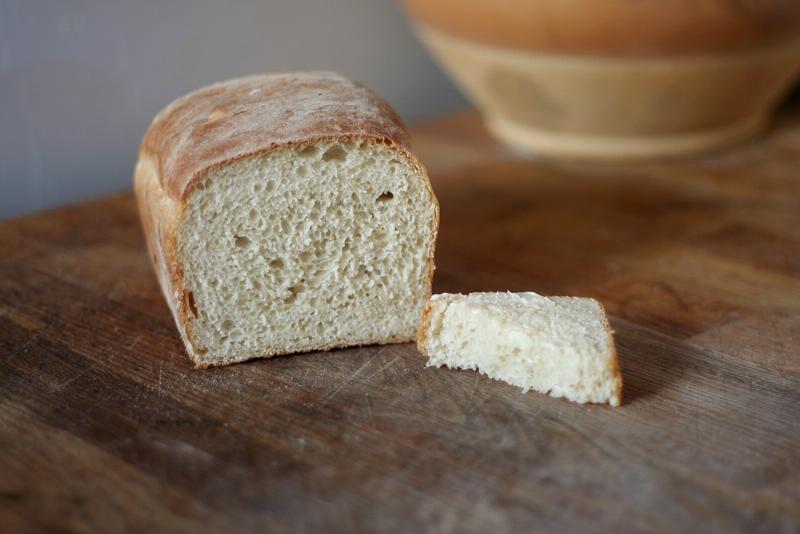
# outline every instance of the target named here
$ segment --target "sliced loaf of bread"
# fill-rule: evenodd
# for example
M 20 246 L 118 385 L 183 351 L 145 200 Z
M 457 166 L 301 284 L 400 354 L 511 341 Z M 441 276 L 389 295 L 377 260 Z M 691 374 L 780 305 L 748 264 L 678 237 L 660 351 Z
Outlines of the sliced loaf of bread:
M 428 365 L 477 370 L 492 378 L 502 380 L 526 390 L 533 390 L 582 403 L 608 403 L 615 407 L 620 404 L 622 384 L 612 332 L 601 304 L 594 299 L 566 297 L 544 297 L 532 292 L 519 293 L 498 293 L 442 294 L 434 295 L 426 307 L 418 338 L 418 349 L 429 358 Z
M 365 87 L 330 72 L 301 72 L 247 77 L 206 87 L 176 100 L 156 116 L 144 138 L 135 172 L 135 190 L 152 261 L 191 360 L 199 367 L 226 364 L 259 357 L 353 345 L 413 341 L 430 291 L 438 206 L 425 171 L 413 152 L 404 126 L 390 106 Z

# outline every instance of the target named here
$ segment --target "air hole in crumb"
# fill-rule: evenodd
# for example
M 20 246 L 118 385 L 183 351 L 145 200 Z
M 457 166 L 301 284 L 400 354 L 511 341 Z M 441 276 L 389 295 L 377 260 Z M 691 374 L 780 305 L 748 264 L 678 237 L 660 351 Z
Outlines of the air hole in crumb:
M 322 157 L 322 161 L 344 161 L 346 158 L 346 152 L 342 146 L 338 145 L 333 145 L 326 150 Z
M 307 251 L 306 251 L 299 253 L 299 259 L 303 262 L 304 262 L 308 261 L 311 257 L 311 253 Z
M 298 294 L 303 291 L 303 286 L 300 284 L 294 286 L 290 286 L 287 290 L 289 294 L 284 300 L 285 303 L 293 303 L 296 299 Z
M 283 267 L 284 265 L 284 261 L 280 258 L 276 258 L 269 262 L 269 267 L 277 269 Z
M 252 283 L 253 288 L 257 290 L 261 289 L 261 283 L 257 280 L 253 280 Z
M 260 192 L 263 188 L 263 184 L 261 183 L 256 183 L 253 185 L 253 189 L 255 193 Z
M 241 236 L 237 235 L 233 237 L 235 237 L 235 246 L 239 248 L 242 248 L 248 246 L 251 242 L 249 238 L 245 236 Z
M 389 160 L 389 164 L 392 165 L 399 165 L 400 163 L 401 162 L 397 159 L 393 158 Z
M 186 293 L 186 299 L 185 297 L 186 304 L 192 315 L 196 317 L 198 313 L 193 292 L 190 291 Z
M 257 219 L 258 215 L 256 210 L 255 209 L 251 209 L 248 214 L 248 216 L 250 220 L 254 220 Z
M 312 158 L 317 156 L 319 150 L 315 145 L 310 145 L 298 151 L 297 154 L 298 156 L 308 158 Z
M 233 321 L 229 319 L 225 319 L 222 323 L 222 327 L 223 331 L 228 331 L 232 330 L 234 326 L 234 322 Z
M 390 200 L 394 197 L 393 193 L 389 191 L 383 193 L 377 197 L 376 202 L 384 202 Z

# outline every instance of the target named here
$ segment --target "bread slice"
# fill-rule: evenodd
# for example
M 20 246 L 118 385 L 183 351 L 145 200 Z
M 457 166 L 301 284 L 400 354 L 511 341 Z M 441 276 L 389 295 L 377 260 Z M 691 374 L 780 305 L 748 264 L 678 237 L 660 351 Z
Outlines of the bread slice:
M 144 138 L 135 172 L 135 188 L 152 262 L 188 352 L 196 366 L 222 365 L 259 357 L 353 345 L 413 341 L 430 288 L 439 209 L 425 171 L 413 153 L 405 128 L 391 107 L 369 90 L 328 71 L 249 76 L 206 87 L 176 100 L 156 116 Z
M 437 294 L 433 296 L 425 309 L 423 323 L 418 334 L 418 348 L 429 360 L 428 365 L 477 370 L 491 377 L 521 387 L 524 391 L 533 390 L 582 403 L 608 403 L 615 407 L 620 404 L 622 384 L 612 333 L 602 305 L 594 299 L 566 297 L 544 297 L 532 292 L 506 293 Z

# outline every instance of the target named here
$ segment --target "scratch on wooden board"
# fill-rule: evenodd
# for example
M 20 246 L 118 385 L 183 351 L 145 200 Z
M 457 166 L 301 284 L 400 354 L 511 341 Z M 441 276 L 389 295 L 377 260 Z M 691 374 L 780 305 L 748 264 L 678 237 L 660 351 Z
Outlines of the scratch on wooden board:
M 390 408 L 392 408 L 412 394 L 411 388 L 405 388 L 401 394 L 395 395 L 393 400 L 389 405 Z
M 372 419 L 376 418 L 375 417 L 371 403 L 371 401 L 368 393 L 365 394 L 367 405 L 371 420 Z
M 395 356 L 394 358 L 382 366 L 374 373 L 368 377 L 367 381 L 369 382 L 376 376 L 391 366 L 396 362 L 401 359 L 401 356 Z M 382 349 L 374 356 L 378 356 L 384 349 Z
M 73 376 L 60 383 L 53 386 L 56 391 L 60 391 L 67 387 L 70 384 L 77 380 L 91 371 L 94 367 L 94 365 L 91 365 L 86 368 Z
M 126 350 L 130 350 L 133 349 L 144 336 L 142 335 L 138 335 L 126 346 Z
M 319 403 L 323 406 L 327 404 L 336 394 L 349 384 L 363 372 L 372 362 L 380 353 L 380 350 L 374 354 L 351 375 L 340 384 Z
M 468 398 L 467 404 L 470 405 L 477 389 L 480 378 L 480 373 L 476 372 L 475 380 L 473 386 L 473 387 Z
M 287 442 L 289 441 L 283 426 L 278 426 L 276 427 L 283 440 Z
M 594 436 L 580 428 L 579 426 L 572 423 L 566 419 L 559 419 L 554 422 L 561 427 L 565 428 L 576 436 L 583 440 L 586 445 L 597 451 L 602 455 L 609 459 L 613 460 L 619 457 L 619 450 L 613 447 L 603 443 Z
M 35 341 L 41 337 L 42 333 L 40 332 L 36 332 L 25 342 L 13 350 L 11 352 L 6 358 L 6 362 L 10 361 L 19 354 L 26 350 Z
M 161 387 L 162 383 L 162 377 L 163 361 L 159 361 L 159 365 L 158 377 L 157 390 L 160 397 L 162 393 Z

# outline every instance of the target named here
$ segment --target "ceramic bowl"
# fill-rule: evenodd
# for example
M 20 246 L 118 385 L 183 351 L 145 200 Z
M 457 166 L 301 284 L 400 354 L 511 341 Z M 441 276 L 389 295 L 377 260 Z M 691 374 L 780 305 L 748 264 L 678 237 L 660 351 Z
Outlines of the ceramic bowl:
M 800 2 L 795 0 L 518 0 L 404 0 L 421 39 L 481 111 L 490 132 L 508 144 L 546 156 L 617 159 L 656 158 L 686 155 L 742 141 L 762 132 L 774 110 L 800 74 Z

